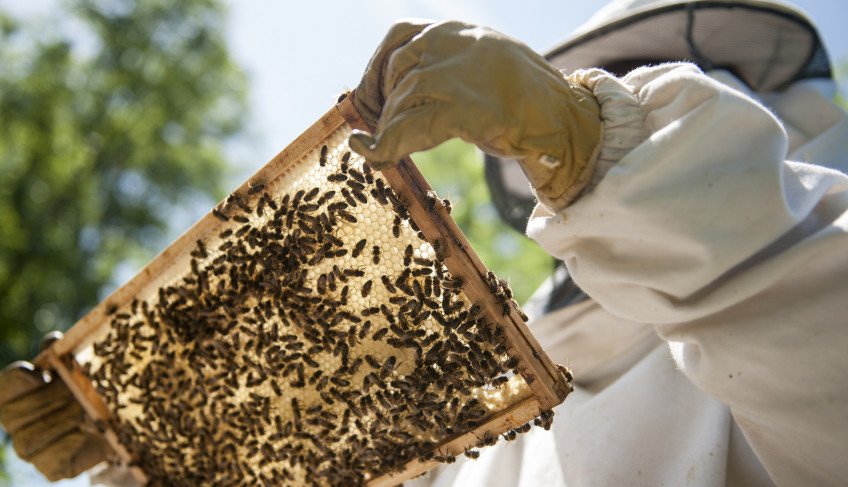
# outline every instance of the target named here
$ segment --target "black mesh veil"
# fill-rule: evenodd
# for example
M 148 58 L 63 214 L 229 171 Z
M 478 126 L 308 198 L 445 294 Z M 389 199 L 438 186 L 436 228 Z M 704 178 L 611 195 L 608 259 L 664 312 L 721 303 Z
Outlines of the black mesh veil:
M 738 1 L 701 0 L 682 2 L 657 2 L 658 6 L 637 11 L 618 19 L 614 18 L 592 30 L 569 40 L 544 55 L 554 66 L 567 72 L 586 67 L 604 67 L 628 60 L 642 60 L 646 62 L 683 61 L 693 62 L 705 70 L 726 69 L 732 72 L 756 92 L 767 92 L 781 89 L 798 80 L 809 78 L 827 78 L 832 76 L 827 54 L 817 30 L 803 14 L 785 5 L 766 1 Z
M 526 178 L 517 161 L 513 159 L 500 158 L 485 154 L 485 176 L 491 195 L 492 200 L 501 218 L 511 227 L 520 233 L 524 234 L 529 217 L 536 203 L 535 199 L 531 191 L 529 182 Z

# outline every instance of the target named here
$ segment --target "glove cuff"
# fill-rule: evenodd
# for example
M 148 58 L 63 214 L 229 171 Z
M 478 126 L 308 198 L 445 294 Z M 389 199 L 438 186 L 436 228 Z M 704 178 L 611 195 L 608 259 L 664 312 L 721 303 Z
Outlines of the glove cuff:
M 569 89 L 566 93 L 561 108 L 561 132 L 565 140 L 560 140 L 560 146 L 548 153 L 543 153 L 526 157 L 519 161 L 534 190 L 539 201 L 552 210 L 558 211 L 568 206 L 591 181 L 603 138 L 603 127 L 600 116 L 600 105 L 590 90 L 584 86 L 565 79 Z

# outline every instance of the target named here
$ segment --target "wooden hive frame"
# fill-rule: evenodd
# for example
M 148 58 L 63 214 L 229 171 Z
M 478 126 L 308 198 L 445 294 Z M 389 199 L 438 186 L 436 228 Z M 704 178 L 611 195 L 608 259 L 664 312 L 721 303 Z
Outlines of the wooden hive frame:
M 449 209 L 437 198 L 434 203 L 432 189 L 410 159 L 405 158 L 394 168 L 383 171 L 381 175 L 404 201 L 412 219 L 429 242 L 441 242 L 444 264 L 453 276 L 462 276 L 464 282 L 463 291 L 470 301 L 481 306 L 481 313 L 488 321 L 502 326 L 509 349 L 509 356 L 519 358 L 518 370 L 531 391 L 532 395 L 486 418 L 485 423 L 473 430 L 445 440 L 438 445 L 438 451 L 453 456 L 480 444 L 480 438 L 495 438 L 527 423 L 562 402 L 571 390 L 570 377 L 553 363 L 527 328 L 517 307 L 504 305 L 492 292 L 489 273 L 449 214 Z M 171 265 L 190 252 L 201 237 L 215 231 L 221 222 L 210 212 L 155 258 L 133 278 L 87 314 L 59 340 L 37 357 L 35 364 L 43 368 L 55 370 L 65 382 L 93 422 L 104 435 L 121 461 L 128 465 L 134 465 L 134 459 L 111 426 L 114 415 L 74 358 L 100 336 L 115 309 L 130 302 L 142 289 L 158 284 Z M 306 154 L 314 150 L 333 132 L 346 124 L 355 129 L 370 130 L 356 112 L 351 92 L 246 182 L 236 189 L 232 194 L 250 194 L 252 182 L 273 180 Z M 367 486 L 394 485 L 421 474 L 446 459 L 431 456 L 409 461 L 402 470 L 389 472 L 367 480 Z M 133 475 L 144 485 L 148 480 L 147 474 L 138 467 L 131 467 Z

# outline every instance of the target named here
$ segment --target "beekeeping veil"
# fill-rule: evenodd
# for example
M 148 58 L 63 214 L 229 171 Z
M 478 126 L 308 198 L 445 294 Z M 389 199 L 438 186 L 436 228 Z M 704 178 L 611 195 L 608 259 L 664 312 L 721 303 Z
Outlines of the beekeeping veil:
M 787 4 L 762 0 L 616 0 L 604 7 L 562 43 L 544 55 L 556 67 L 568 73 L 580 68 L 601 67 L 621 76 L 635 67 L 671 61 L 688 61 L 698 64 L 703 70 L 724 69 L 732 72 L 755 91 L 764 92 L 779 90 L 796 81 L 808 78 L 830 78 L 831 72 L 828 57 L 812 21 L 803 13 Z M 486 155 L 486 177 L 496 206 L 502 218 L 522 234 L 535 202 L 527 181 L 516 161 Z

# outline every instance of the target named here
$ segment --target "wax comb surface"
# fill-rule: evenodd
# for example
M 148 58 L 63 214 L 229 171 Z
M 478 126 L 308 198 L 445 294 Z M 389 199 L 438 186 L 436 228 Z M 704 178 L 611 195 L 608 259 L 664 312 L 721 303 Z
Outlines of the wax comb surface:
M 91 349 L 77 357 L 109 414 L 105 419 L 130 460 L 152 481 L 170 485 L 342 485 L 396 483 L 440 461 L 452 461 L 455 455 L 495 442 L 496 435 L 525 430 L 523 424 L 544 412 L 540 423 L 551 421 L 547 410 L 565 397 L 570 386 L 561 373 L 535 380 L 552 368 L 535 343 L 520 343 L 520 312 L 507 285 L 467 257 L 471 250 L 446 223 L 448 210 L 421 179 L 406 183 L 396 170 L 377 173 L 347 147 L 351 124 L 343 122 L 320 125 L 296 157 L 280 155 L 171 246 L 168 258 L 101 305 L 99 326 L 88 334 Z

